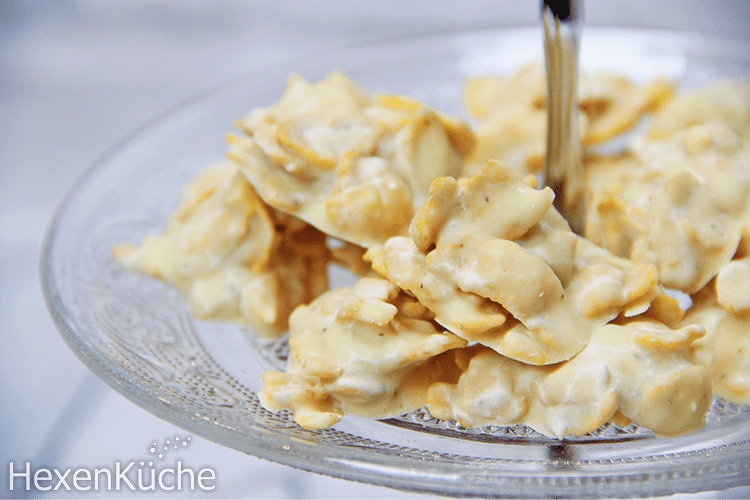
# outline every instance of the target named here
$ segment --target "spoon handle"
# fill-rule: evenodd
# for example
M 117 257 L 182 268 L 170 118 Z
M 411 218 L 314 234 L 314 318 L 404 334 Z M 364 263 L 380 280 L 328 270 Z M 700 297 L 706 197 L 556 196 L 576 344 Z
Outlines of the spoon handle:
M 582 19 L 581 12 L 578 1 L 574 0 L 543 0 L 543 9 L 549 9 L 555 18 L 562 22 L 577 22 Z
M 543 0 L 542 11 L 542 20 L 544 28 L 544 41 L 548 91 L 548 115 L 547 148 L 545 175 L 545 184 L 551 187 L 555 193 L 555 205 L 567 220 L 573 230 L 578 233 L 583 232 L 585 208 L 585 193 L 581 146 L 578 129 L 578 114 L 577 91 L 579 41 L 582 21 L 580 5 L 577 0 L 561 1 Z

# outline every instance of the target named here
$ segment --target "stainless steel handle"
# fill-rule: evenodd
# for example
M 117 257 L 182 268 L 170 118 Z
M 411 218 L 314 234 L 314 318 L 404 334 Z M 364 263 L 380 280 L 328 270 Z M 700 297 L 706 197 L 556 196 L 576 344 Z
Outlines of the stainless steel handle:
M 551 187 L 556 194 L 555 205 L 567 220 L 574 231 L 580 233 L 584 230 L 585 198 L 585 186 L 581 147 L 578 129 L 578 109 L 577 96 L 579 40 L 582 22 L 581 4 L 575 0 L 565 1 L 544 0 L 542 4 L 542 21 L 544 28 L 544 42 L 548 88 L 548 114 L 547 149 L 545 173 L 545 184 Z

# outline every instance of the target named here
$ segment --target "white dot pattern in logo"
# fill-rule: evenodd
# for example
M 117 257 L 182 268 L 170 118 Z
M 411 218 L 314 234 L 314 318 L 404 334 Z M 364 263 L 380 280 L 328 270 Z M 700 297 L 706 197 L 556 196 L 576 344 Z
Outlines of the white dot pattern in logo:
M 153 456 L 155 455 L 158 460 L 165 460 L 170 454 L 174 454 L 174 451 L 182 448 L 187 448 L 191 443 L 192 439 L 189 435 L 182 438 L 179 436 L 175 436 L 173 440 L 170 438 L 164 440 L 162 445 L 158 445 L 158 441 L 152 441 L 147 450 L 150 456 L 151 460 L 140 460 L 138 464 L 142 467 L 148 465 L 150 468 L 154 466 Z

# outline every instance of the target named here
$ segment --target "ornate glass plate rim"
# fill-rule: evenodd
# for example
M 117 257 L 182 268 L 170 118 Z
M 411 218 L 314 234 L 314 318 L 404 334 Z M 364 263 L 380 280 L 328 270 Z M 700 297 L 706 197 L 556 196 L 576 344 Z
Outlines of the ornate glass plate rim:
M 314 81 L 336 68 L 348 71 L 367 88 L 409 93 L 447 111 L 461 112 L 457 97 L 464 76 L 485 71 L 508 71 L 529 59 L 542 57 L 539 29 L 526 28 L 453 33 L 386 41 L 349 47 L 258 70 L 196 98 L 155 119 L 116 146 L 89 170 L 65 199 L 50 225 L 41 260 L 42 285 L 48 308 L 63 338 L 85 365 L 122 395 L 159 417 L 203 437 L 248 454 L 309 471 L 404 490 L 459 496 L 554 497 L 654 496 L 722 489 L 750 484 L 750 409 L 716 400 L 706 429 L 688 437 L 660 439 L 641 429 L 605 428 L 592 437 L 560 441 L 548 439 L 520 427 L 469 431 L 454 424 L 437 422 L 422 412 L 380 423 L 348 417 L 334 429 L 313 432 L 298 427 L 286 413 L 272 414 L 261 407 L 255 394 L 262 371 L 283 362 L 283 344 L 265 345 L 248 341 L 240 327 L 195 322 L 176 293 L 157 282 L 119 270 L 108 257 L 111 245 L 158 228 L 176 202 L 181 186 L 200 169 L 223 155 L 223 135 L 230 130 L 232 120 L 254 107 L 276 101 L 290 72 L 298 72 Z M 583 39 L 582 66 L 597 69 L 639 69 L 640 77 L 663 72 L 687 85 L 698 85 L 708 76 L 747 76 L 750 72 L 749 49 L 735 42 L 691 34 L 659 31 L 588 29 Z M 623 45 L 629 57 L 614 59 L 598 55 Z M 236 351 L 246 358 L 234 359 L 227 353 Z

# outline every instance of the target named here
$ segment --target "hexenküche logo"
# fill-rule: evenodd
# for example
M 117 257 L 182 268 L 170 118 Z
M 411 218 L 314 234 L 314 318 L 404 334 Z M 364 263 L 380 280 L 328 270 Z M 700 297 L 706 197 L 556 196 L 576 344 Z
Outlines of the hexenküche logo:
M 21 464 L 9 463 L 9 491 L 75 491 L 79 492 L 94 491 L 152 491 L 157 489 L 167 491 L 194 491 L 198 489 L 209 492 L 216 488 L 216 472 L 210 468 L 203 468 L 197 471 L 184 465 L 180 459 L 173 464 L 167 465 L 167 456 L 189 446 L 192 438 L 176 436 L 165 440 L 160 444 L 154 440 L 147 449 L 148 455 L 142 459 L 114 463 L 114 467 L 104 468 L 70 468 L 66 469 L 48 468 L 34 468 L 31 462 Z

